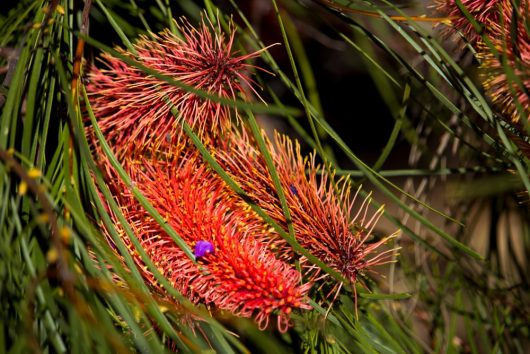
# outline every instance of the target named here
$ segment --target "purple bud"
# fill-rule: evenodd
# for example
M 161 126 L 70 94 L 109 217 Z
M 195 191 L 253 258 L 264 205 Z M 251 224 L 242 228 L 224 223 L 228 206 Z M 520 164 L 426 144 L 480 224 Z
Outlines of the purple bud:
M 298 196 L 298 191 L 296 187 L 292 184 L 290 184 L 289 187 L 290 192 L 296 196 Z
M 214 252 L 214 248 L 213 244 L 207 241 L 202 241 L 202 240 L 197 242 L 194 249 L 194 253 L 196 257 L 196 258 L 200 258 Z

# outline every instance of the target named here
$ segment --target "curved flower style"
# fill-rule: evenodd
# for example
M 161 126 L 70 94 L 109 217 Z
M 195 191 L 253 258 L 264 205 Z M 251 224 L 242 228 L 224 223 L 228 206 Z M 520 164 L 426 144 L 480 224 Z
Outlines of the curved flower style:
M 461 1 L 471 16 L 480 24 L 485 27 L 485 34 L 489 34 L 497 27 L 500 22 L 500 11 L 510 0 L 463 0 Z M 451 18 L 454 29 L 460 31 L 468 42 L 475 45 L 481 41 L 481 36 L 470 21 L 457 5 L 455 0 L 435 0 L 435 5 L 438 12 L 444 16 Z M 454 31 L 447 31 L 450 35 Z
M 384 210 L 380 209 L 374 214 L 368 217 L 369 198 L 363 201 L 351 218 L 358 192 L 350 199 L 351 186 L 348 180 L 333 181 L 334 176 L 329 174 L 325 169 L 315 164 L 315 154 L 308 157 L 302 157 L 299 144 L 276 132 L 274 144 L 268 143 L 289 207 L 296 239 L 300 244 L 323 262 L 336 270 L 353 283 L 357 281 L 358 275 L 376 265 L 390 262 L 392 249 L 377 253 L 377 249 L 393 236 L 386 237 L 374 243 L 367 242 L 372 236 L 372 230 Z M 217 152 L 217 159 L 247 194 L 277 222 L 287 230 L 287 223 L 278 197 L 263 157 L 250 138 L 244 135 L 234 134 L 229 142 L 225 141 Z M 287 260 L 293 257 L 293 251 L 286 241 L 276 235 L 271 242 L 277 250 L 281 258 Z M 313 269 L 314 277 L 320 272 L 301 258 L 301 263 L 307 268 Z
M 530 15 L 528 11 L 529 1 L 522 0 L 520 6 L 520 17 L 517 23 L 516 35 L 512 35 L 512 21 L 509 17 L 504 27 L 493 37 L 492 42 L 498 52 L 498 56 L 494 55 L 488 47 L 483 46 L 480 55 L 483 60 L 482 67 L 482 74 L 485 78 L 483 85 L 495 104 L 497 104 L 505 115 L 515 122 L 520 121 L 521 110 L 526 113 L 527 118 L 530 118 L 530 34 L 526 27 L 530 22 Z M 513 76 L 508 78 L 506 66 L 513 70 Z M 508 13 L 512 13 L 510 5 Z M 520 105 L 519 110 L 516 105 Z
M 94 68 L 89 74 L 90 83 L 87 87 L 90 103 L 101 129 L 112 145 L 120 148 L 119 157 L 134 152 L 138 152 L 150 146 L 156 148 L 163 146 L 170 147 L 178 143 L 181 130 L 178 120 L 174 117 L 166 100 L 169 99 L 187 122 L 201 132 L 207 127 L 209 134 L 217 134 L 231 126 L 231 109 L 225 105 L 199 96 L 146 73 L 142 70 L 108 54 L 103 54 L 101 60 L 106 65 L 106 69 Z M 195 30 L 184 18 L 178 28 L 183 37 L 179 37 L 167 30 L 158 35 L 143 36 L 135 45 L 136 56 L 118 47 L 117 51 L 122 55 L 138 61 L 138 63 L 191 87 L 221 98 L 234 99 L 239 95 L 245 98 L 245 87 L 255 92 L 252 87 L 253 81 L 245 72 L 254 67 L 244 61 L 257 56 L 260 51 L 251 54 L 238 56 L 233 50 L 235 31 L 232 25 L 227 40 L 219 27 L 203 22 L 200 28 Z
M 307 296 L 311 283 L 301 284 L 301 274 L 291 266 L 279 260 L 263 245 L 257 241 L 265 231 L 263 225 L 252 221 L 244 210 L 236 208 L 231 201 L 232 197 L 223 181 L 200 162 L 195 152 L 189 152 L 178 159 L 170 158 L 166 161 L 146 160 L 136 163 L 136 168 L 131 168 L 131 178 L 150 202 L 190 247 L 195 249 L 197 263 L 193 262 L 160 227 L 139 204 L 118 179 L 114 182 L 113 191 L 127 220 L 132 226 L 144 250 L 165 277 L 183 294 L 196 303 L 201 302 L 243 317 L 254 316 L 261 329 L 267 327 L 270 317 L 275 314 L 279 330 L 284 331 L 288 329 L 290 313 L 294 309 L 309 309 Z M 153 275 L 148 270 L 122 229 L 122 238 L 127 242 L 133 256 L 150 284 L 158 286 Z

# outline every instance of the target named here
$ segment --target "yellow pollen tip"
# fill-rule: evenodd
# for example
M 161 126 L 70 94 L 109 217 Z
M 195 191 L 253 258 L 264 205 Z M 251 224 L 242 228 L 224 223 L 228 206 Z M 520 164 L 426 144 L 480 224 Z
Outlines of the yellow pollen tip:
M 36 217 L 37 222 L 43 224 L 49 222 L 49 218 L 48 214 L 43 214 L 45 213 L 38 215 L 37 219 Z
M 20 182 L 19 187 L 18 194 L 22 196 L 26 194 L 28 189 L 28 186 L 26 182 L 25 181 L 21 181 L 23 182 Z
M 49 263 L 53 263 L 57 261 L 58 257 L 58 252 L 56 248 L 50 248 L 47 253 L 46 256 L 46 258 Z
M 69 242 L 71 238 L 71 233 L 69 229 L 65 226 L 64 226 L 59 230 L 59 234 L 61 238 L 61 240 L 65 243 L 69 243 Z
M 39 178 L 41 175 L 41 171 L 39 169 L 35 168 L 30 168 L 28 171 L 28 176 L 31 178 Z

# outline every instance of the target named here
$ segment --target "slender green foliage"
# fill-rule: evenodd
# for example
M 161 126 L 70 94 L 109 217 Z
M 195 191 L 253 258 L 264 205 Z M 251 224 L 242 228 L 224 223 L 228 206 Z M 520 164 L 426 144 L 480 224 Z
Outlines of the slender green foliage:
M 324 0 L 299 1 L 271 0 L 249 11 L 250 3 L 235 0 L 123 1 L 20 0 L 0 11 L 0 136 L 0 352 L 18 353 L 35 352 L 80 353 L 177 352 L 432 353 L 523 353 L 530 344 L 530 271 L 530 232 L 528 204 L 530 193 L 530 145 L 528 113 L 516 91 L 525 91 L 523 74 L 510 65 L 506 51 L 511 42 L 500 46 L 488 36 L 466 0 L 450 1 L 476 31 L 482 46 L 455 44 L 445 31 L 457 22 L 430 12 L 424 17 L 416 2 Z M 98 166 L 98 158 L 106 158 L 138 202 L 188 258 L 197 263 L 194 251 L 169 225 L 128 174 L 99 128 L 85 90 L 87 72 L 103 51 L 147 75 L 204 100 L 209 100 L 239 111 L 265 164 L 286 222 L 283 228 L 242 189 L 217 161 L 215 152 L 185 120 L 180 120 L 183 135 L 211 169 L 278 236 L 330 280 L 314 283 L 309 300 L 312 310 L 292 313 L 292 327 L 283 335 L 272 329 L 261 332 L 253 322 L 191 301 L 178 292 L 149 257 Z M 371 207 L 387 206 L 370 242 L 377 242 L 397 227 L 402 231 L 389 247 L 394 262 L 370 272 L 360 272 L 355 285 L 299 244 L 288 199 L 295 188 L 282 188 L 282 176 L 268 148 L 261 124 L 273 116 L 302 141 L 302 151 L 312 148 L 324 174 L 333 171 L 330 183 L 340 183 L 339 177 L 349 178 L 353 186 L 364 185 L 358 195 L 368 197 L 370 188 L 376 193 Z M 144 33 L 150 36 L 166 27 L 178 35 L 175 19 L 183 15 L 196 24 L 201 15 L 226 30 L 231 16 L 236 24 L 235 48 L 242 53 L 263 50 L 255 64 L 265 69 L 250 73 L 261 88 L 261 100 L 230 99 L 196 88 L 161 73 L 136 59 L 135 36 Z M 483 50 L 498 60 L 520 122 L 513 123 L 482 87 Z M 374 104 L 355 96 L 358 75 L 343 86 L 325 81 L 335 67 L 345 76 L 352 71 L 373 81 L 373 97 L 390 112 L 387 117 L 370 115 Z M 519 29 L 530 36 L 528 17 L 518 9 L 497 25 L 511 25 L 510 34 Z M 104 156 L 95 156 L 84 132 L 91 126 Z M 144 281 L 143 272 L 151 273 L 165 293 L 156 292 Z M 338 90 L 348 90 L 349 102 L 338 102 Z M 383 143 L 360 148 L 355 139 Z M 145 270 L 136 263 L 130 251 L 137 252 Z M 332 105 L 339 105 L 344 111 L 336 118 Z M 75 59 L 78 49 L 84 49 L 82 63 Z M 131 57 L 115 49 L 116 45 L 127 49 Z M 87 18 L 83 18 L 83 6 L 90 6 Z M 255 19 L 266 18 L 266 27 Z M 88 33 L 81 29 L 90 22 Z

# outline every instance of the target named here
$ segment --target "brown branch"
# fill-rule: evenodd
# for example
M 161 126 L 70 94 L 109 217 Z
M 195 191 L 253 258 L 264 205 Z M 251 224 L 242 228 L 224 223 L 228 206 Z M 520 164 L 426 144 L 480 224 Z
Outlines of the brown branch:
M 19 57 L 21 52 L 22 44 L 17 48 L 12 48 L 4 47 L 0 48 L 0 56 L 1 56 L 7 59 L 7 66 L 2 69 L 6 74 L 1 86 L 9 87 L 13 78 L 17 65 Z M 6 100 L 5 94 L 0 93 L 0 108 L 2 108 Z M 23 44 L 25 41 L 25 37 L 24 35 L 22 42 Z
M 92 4 L 92 0 L 86 0 L 83 10 L 82 17 L 82 21 L 80 29 L 80 33 L 81 35 L 78 39 L 73 66 L 72 79 L 71 88 L 74 101 L 74 107 L 78 108 L 77 107 L 78 103 L 78 87 L 80 74 L 83 55 L 84 52 L 85 42 L 81 37 L 88 35 L 89 25 L 89 19 L 90 9 Z

